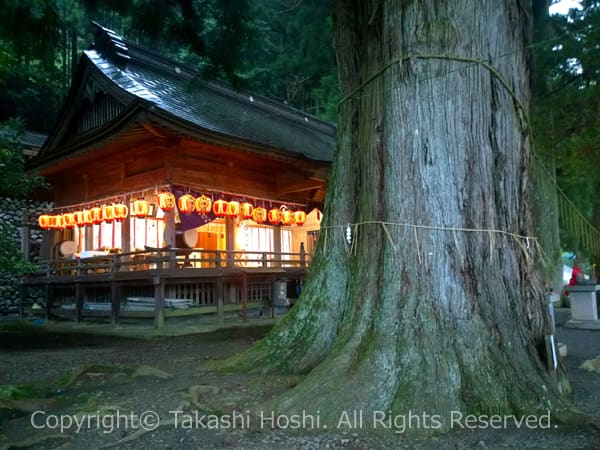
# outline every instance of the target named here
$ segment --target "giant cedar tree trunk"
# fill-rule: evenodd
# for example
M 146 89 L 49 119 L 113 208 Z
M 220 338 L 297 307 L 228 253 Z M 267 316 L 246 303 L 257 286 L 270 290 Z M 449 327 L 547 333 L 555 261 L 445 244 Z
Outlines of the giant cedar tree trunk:
M 324 220 L 311 274 L 298 305 L 259 345 L 230 363 L 240 366 L 309 373 L 299 385 L 269 405 L 279 411 L 320 411 L 321 420 L 335 423 L 343 410 L 438 413 L 447 427 L 451 411 L 498 414 L 540 413 L 566 406 L 554 380 L 548 375 L 540 349 L 548 326 L 547 308 L 538 271 L 534 241 L 516 238 L 511 235 L 532 236 L 531 216 L 527 201 L 529 150 L 528 127 L 518 103 L 527 105 L 529 94 L 528 53 L 530 5 L 524 0 L 481 0 L 474 9 L 472 0 L 417 1 L 405 0 L 336 0 L 334 10 L 336 22 L 336 50 L 343 94 L 349 94 L 341 104 L 338 132 L 338 144 L 327 194 Z M 350 247 L 344 240 L 346 224 L 350 224 L 354 240 Z M 497 231 L 450 231 L 453 228 Z M 486 60 L 490 66 L 465 60 Z

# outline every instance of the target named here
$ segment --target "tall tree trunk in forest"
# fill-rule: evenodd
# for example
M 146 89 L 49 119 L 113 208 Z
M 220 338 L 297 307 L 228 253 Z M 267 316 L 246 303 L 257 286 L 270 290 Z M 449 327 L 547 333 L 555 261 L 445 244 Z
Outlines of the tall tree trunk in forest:
M 525 108 L 529 99 L 528 46 L 531 27 L 531 2 L 516 0 L 481 0 L 475 10 L 470 0 L 419 1 L 337 0 L 334 7 L 336 49 L 343 99 L 340 107 L 337 148 L 329 183 L 322 227 L 311 273 L 299 302 L 266 338 L 248 352 L 228 362 L 236 367 L 309 373 L 302 382 L 268 406 L 280 412 L 319 411 L 322 421 L 335 423 L 343 410 L 386 411 L 391 414 L 424 413 L 437 414 L 447 429 L 452 412 L 499 414 L 543 413 L 567 406 L 556 381 L 546 370 L 543 344 L 549 323 L 528 199 L 529 131 Z

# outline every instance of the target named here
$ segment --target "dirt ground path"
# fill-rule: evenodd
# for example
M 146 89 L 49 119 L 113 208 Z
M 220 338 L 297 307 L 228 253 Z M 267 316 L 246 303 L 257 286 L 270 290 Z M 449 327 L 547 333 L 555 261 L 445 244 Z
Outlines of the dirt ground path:
M 219 374 L 204 370 L 207 361 L 222 358 L 245 349 L 267 332 L 268 327 L 230 330 L 206 334 L 150 339 L 140 339 L 48 332 L 41 327 L 14 328 L 0 333 L 0 448 L 61 449 L 321 449 L 329 448 L 352 449 L 382 448 L 455 449 L 485 448 L 600 449 L 600 432 L 587 428 L 569 428 L 541 419 L 530 426 L 491 429 L 456 429 L 447 434 L 418 439 L 407 437 L 398 424 L 395 430 L 373 432 L 366 417 L 362 429 L 349 411 L 347 420 L 333 430 L 321 428 L 317 412 L 310 412 L 296 424 L 291 417 L 276 424 L 276 418 L 265 412 L 263 424 L 253 413 L 263 401 L 289 389 L 300 381 L 300 377 L 251 374 Z M 567 343 L 569 354 L 566 360 L 574 393 L 573 400 L 578 408 L 600 421 L 600 374 L 579 368 L 583 362 L 600 355 L 600 332 L 576 330 L 559 327 L 557 331 L 560 341 Z M 423 417 L 406 415 L 405 426 L 424 426 Z

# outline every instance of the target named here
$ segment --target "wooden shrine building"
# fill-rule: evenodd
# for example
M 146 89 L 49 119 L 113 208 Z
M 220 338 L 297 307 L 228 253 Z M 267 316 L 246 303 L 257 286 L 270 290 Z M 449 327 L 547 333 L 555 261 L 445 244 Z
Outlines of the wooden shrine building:
M 28 163 L 28 170 L 45 176 L 53 187 L 54 209 L 39 217 L 39 225 L 45 230 L 38 272 L 24 279 L 24 298 L 29 289 L 43 289 L 48 314 L 57 313 L 80 320 L 90 316 L 111 316 L 114 323 L 125 317 L 153 317 L 160 327 L 169 316 L 215 314 L 220 322 L 229 314 L 245 314 L 254 306 L 281 301 L 294 294 L 287 288 L 305 278 L 316 239 L 335 140 L 335 126 L 266 98 L 240 93 L 219 82 L 200 82 L 193 70 L 130 42 L 98 24 L 93 47 L 83 53 L 56 127 L 37 156 Z

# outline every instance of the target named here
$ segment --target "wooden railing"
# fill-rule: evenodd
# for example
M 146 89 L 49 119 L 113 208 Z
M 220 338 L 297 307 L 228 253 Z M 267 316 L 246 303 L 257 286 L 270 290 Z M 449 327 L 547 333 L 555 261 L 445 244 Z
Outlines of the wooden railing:
M 40 262 L 32 277 L 81 276 L 108 273 L 131 272 L 154 270 L 191 270 L 236 268 L 243 269 L 307 268 L 310 262 L 310 255 L 302 251 L 298 253 L 231 251 L 172 248 L 161 248 L 125 253 L 113 253 L 85 258 L 67 258 L 50 261 Z

